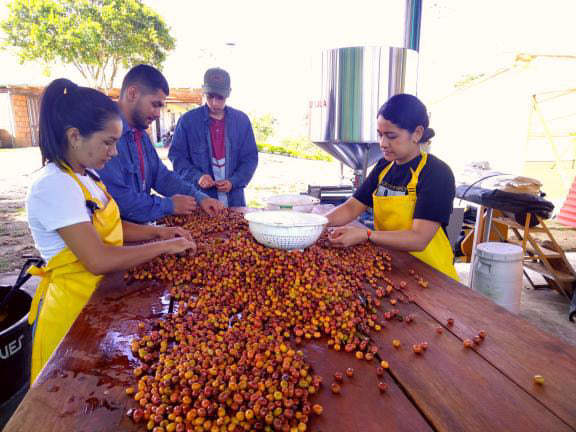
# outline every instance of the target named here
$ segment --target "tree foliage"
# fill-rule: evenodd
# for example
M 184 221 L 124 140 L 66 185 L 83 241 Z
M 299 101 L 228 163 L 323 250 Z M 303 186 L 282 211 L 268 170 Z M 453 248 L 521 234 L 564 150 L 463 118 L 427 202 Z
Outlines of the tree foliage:
M 275 127 L 277 124 L 277 119 L 268 113 L 257 117 L 252 116 L 251 121 L 254 131 L 256 140 L 260 142 L 267 142 L 268 138 L 273 135 Z
M 16 47 L 21 62 L 40 60 L 48 64 L 58 60 L 68 64 L 73 64 L 91 85 L 108 89 L 112 87 L 114 79 L 120 65 L 127 68 L 140 63 L 147 63 L 160 67 L 165 60 L 167 53 L 175 47 L 175 39 L 169 34 L 169 28 L 158 14 L 139 0 L 13 0 L 8 6 L 10 12 L 8 18 L 0 23 L 0 27 L 4 33 L 3 47 Z

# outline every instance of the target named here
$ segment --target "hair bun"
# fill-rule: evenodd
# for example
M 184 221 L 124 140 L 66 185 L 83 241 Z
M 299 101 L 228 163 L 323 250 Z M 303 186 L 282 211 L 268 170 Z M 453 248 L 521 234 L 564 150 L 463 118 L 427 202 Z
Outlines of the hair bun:
M 77 90 L 79 86 L 73 82 L 71 81 L 70 81 L 65 85 L 64 90 L 64 94 L 71 94 L 71 93 L 76 91 L 76 88 Z
M 435 131 L 431 128 L 426 128 L 424 131 L 420 140 L 419 143 L 425 143 L 427 142 L 435 136 Z

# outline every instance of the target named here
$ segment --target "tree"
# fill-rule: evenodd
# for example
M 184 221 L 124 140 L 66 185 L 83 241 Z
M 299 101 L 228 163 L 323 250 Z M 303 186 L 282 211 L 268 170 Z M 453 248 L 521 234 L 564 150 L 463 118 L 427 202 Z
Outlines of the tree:
M 259 142 L 266 142 L 270 136 L 274 134 L 274 129 L 277 123 L 277 119 L 268 113 L 258 117 L 253 117 L 251 120 L 255 135 L 256 140 Z
M 49 63 L 59 60 L 67 64 L 73 64 L 92 86 L 110 89 L 120 65 L 127 68 L 143 62 L 160 67 L 165 60 L 167 53 L 175 47 L 175 40 L 169 33 L 169 28 L 158 14 L 138 0 L 13 0 L 9 5 L 9 17 L 0 24 L 5 36 L 2 42 L 3 47 L 15 47 L 18 51 L 20 62 L 39 60 Z

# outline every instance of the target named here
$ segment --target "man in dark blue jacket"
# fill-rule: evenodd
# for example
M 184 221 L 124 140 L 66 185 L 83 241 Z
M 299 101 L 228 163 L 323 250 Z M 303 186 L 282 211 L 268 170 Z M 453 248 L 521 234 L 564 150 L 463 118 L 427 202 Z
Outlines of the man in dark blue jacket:
M 148 223 L 169 215 L 183 215 L 190 214 L 198 203 L 203 210 L 212 215 L 223 207 L 221 203 L 198 190 L 195 184 L 184 180 L 176 173 L 168 170 L 160 159 L 145 130 L 157 119 L 169 93 L 169 86 L 164 76 L 156 69 L 147 65 L 138 65 L 131 69 L 123 80 L 119 102 L 123 120 L 123 134 L 117 143 L 118 155 L 107 163 L 98 173 L 119 206 L 122 218 L 137 223 Z M 163 196 L 150 194 L 152 189 Z
M 198 186 L 211 197 L 216 198 L 226 206 L 233 207 L 245 206 L 244 189 L 252 178 L 258 163 L 258 152 L 250 120 L 245 113 L 227 106 L 226 101 L 231 91 L 229 74 L 222 69 L 214 68 L 205 72 L 203 89 L 206 104 L 183 115 L 175 130 L 169 154 L 175 170 L 183 178 Z

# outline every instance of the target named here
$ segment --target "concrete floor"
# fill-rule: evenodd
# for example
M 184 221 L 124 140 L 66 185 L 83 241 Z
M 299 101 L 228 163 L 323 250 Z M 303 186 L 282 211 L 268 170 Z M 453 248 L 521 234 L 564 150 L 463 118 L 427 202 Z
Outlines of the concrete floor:
M 542 330 L 552 334 L 569 343 L 576 346 L 576 324 L 568 321 L 568 301 L 559 293 L 550 289 L 533 289 L 525 277 L 524 284 L 521 294 L 520 316 Z M 456 268 L 463 283 L 467 284 L 469 280 L 470 264 L 457 263 Z M 8 285 L 13 283 L 17 276 L 17 272 L 0 274 L 0 285 Z M 34 277 L 25 284 L 24 290 L 33 295 L 38 283 L 38 278 Z M 535 283 L 544 284 L 544 279 L 538 274 L 528 270 L 530 276 Z M 576 269 L 576 252 L 566 254 L 572 264 Z
M 533 289 L 526 277 L 524 277 L 521 295 L 520 311 L 519 316 L 527 320 L 532 324 L 540 329 L 556 336 L 568 343 L 576 346 L 576 323 L 570 322 L 568 318 L 569 303 L 563 295 L 554 290 L 546 288 Z M 470 264 L 462 263 L 457 263 L 456 268 L 462 282 L 466 285 L 469 283 Z M 541 275 L 531 270 L 527 270 L 530 277 L 536 285 L 545 284 L 545 280 Z M 576 252 L 571 252 L 566 254 L 573 267 L 576 268 Z

